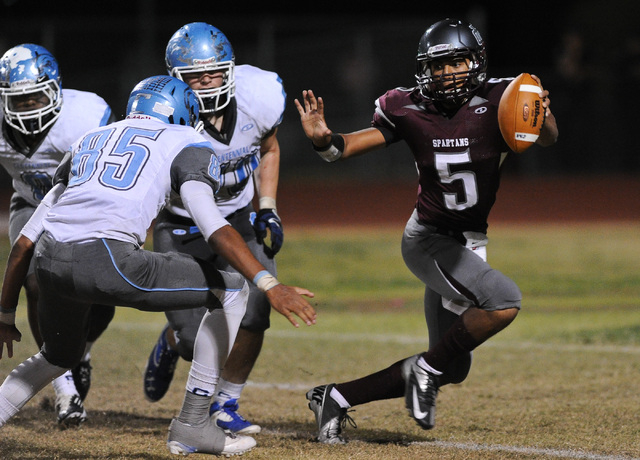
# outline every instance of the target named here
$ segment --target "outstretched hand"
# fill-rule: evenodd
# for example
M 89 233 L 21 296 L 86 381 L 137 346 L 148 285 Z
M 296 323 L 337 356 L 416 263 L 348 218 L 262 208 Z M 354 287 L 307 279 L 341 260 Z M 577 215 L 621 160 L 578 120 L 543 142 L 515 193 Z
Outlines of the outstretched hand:
M 332 132 L 327 126 L 324 115 L 324 103 L 321 97 L 316 98 L 312 90 L 304 90 L 302 93 L 303 106 L 296 98 L 294 101 L 300 115 L 301 123 L 306 136 L 312 141 L 314 145 L 321 148 L 327 146 L 331 141 Z
M 21 342 L 21 333 L 14 324 L 10 325 L 0 322 L 0 360 L 3 356 L 3 351 L 6 344 L 7 354 L 8 358 L 13 358 L 13 342 Z
M 316 323 L 316 313 L 313 307 L 301 296 L 303 295 L 312 298 L 315 294 L 303 288 L 279 284 L 265 292 L 272 307 L 290 321 L 293 326 L 300 327 L 293 314 L 297 315 L 306 325 L 310 326 Z

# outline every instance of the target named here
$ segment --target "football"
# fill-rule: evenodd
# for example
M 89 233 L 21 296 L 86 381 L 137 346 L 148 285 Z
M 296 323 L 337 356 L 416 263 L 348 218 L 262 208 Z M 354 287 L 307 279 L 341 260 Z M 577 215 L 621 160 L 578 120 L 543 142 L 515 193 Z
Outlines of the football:
M 542 99 L 538 96 L 542 90 L 538 82 L 527 73 L 522 73 L 511 82 L 501 97 L 498 109 L 498 122 L 503 137 L 511 150 L 517 153 L 522 153 L 532 145 L 538 138 L 544 121 L 545 111 L 542 106 Z

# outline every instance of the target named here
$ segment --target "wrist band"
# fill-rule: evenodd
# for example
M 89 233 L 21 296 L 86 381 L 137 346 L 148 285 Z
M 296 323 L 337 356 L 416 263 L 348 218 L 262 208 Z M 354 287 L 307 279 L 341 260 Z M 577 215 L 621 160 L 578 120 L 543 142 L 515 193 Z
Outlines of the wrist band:
M 16 315 L 15 311 L 11 313 L 6 313 L 0 312 L 0 322 L 1 322 L 8 325 L 14 325 L 15 323 L 15 315 Z
M 337 134 L 332 134 L 331 141 L 329 145 L 321 148 L 317 147 L 312 141 L 312 145 L 314 149 L 322 159 L 328 162 L 333 162 L 338 160 L 342 156 L 344 147 L 344 139 L 341 135 Z
M 271 209 L 275 210 L 276 208 L 276 201 L 275 199 L 271 197 L 265 196 L 266 197 L 261 197 L 259 200 L 259 209 Z
M 8 314 L 16 312 L 17 308 L 12 308 L 14 309 L 9 308 L 5 308 L 1 306 L 0 307 L 0 313 Z
M 266 270 L 261 270 L 263 271 L 258 272 L 253 279 L 253 283 L 263 292 L 265 292 L 276 286 L 280 284 L 278 280 Z

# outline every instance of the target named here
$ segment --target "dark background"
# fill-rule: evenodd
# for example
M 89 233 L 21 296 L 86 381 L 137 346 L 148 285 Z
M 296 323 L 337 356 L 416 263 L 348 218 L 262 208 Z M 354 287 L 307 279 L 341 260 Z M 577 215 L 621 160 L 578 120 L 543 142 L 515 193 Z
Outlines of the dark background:
M 551 94 L 552 107 L 560 129 L 559 143 L 545 150 L 534 146 L 523 155 L 511 156 L 504 174 L 517 177 L 607 174 L 636 175 L 640 170 L 640 149 L 634 133 L 640 124 L 640 3 L 636 0 L 528 2 L 385 2 L 274 2 L 257 6 L 239 2 L 122 0 L 74 2 L 0 0 L 0 53 L 22 42 L 38 43 L 49 49 L 59 61 L 64 87 L 92 91 L 105 98 L 119 118 L 123 117 L 129 92 L 137 82 L 151 75 L 165 74 L 164 49 L 170 37 L 183 23 L 205 21 L 221 29 L 233 44 L 237 64 L 247 63 L 280 73 L 289 99 L 279 137 L 282 149 L 282 183 L 352 177 L 360 181 L 384 182 L 407 179 L 414 183 L 416 175 L 411 155 L 403 144 L 337 165 L 323 163 L 312 151 L 300 127 L 293 100 L 309 87 L 326 100 L 328 125 L 338 133 L 369 127 L 376 97 L 395 86 L 414 86 L 415 57 L 419 38 L 430 24 L 447 16 L 465 19 L 477 26 L 488 44 L 489 76 L 502 77 L 528 72 L 537 74 Z M 11 187 L 7 175 L 0 177 L 0 187 Z

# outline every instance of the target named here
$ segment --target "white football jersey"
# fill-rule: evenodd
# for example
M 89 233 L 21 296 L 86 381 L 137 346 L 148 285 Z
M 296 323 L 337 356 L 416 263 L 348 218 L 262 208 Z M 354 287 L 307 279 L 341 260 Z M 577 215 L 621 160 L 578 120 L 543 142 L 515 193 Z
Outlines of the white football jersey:
M 44 230 L 50 232 L 57 241 L 78 243 L 103 238 L 114 239 L 141 245 L 153 220 L 166 203 L 172 190 L 178 192 L 182 183 L 192 179 L 208 183 L 215 193 L 219 185 L 219 166 L 211 145 L 194 129 L 187 126 L 168 124 L 153 118 L 126 119 L 89 132 L 72 146 L 71 170 L 67 188 L 58 201 L 50 210 L 43 222 Z
M 89 130 L 106 124 L 111 116 L 111 110 L 107 103 L 100 97 L 93 93 L 68 89 L 62 89 L 63 103 L 59 117 L 50 129 L 42 143 L 29 158 L 16 151 L 0 132 L 0 162 L 12 178 L 12 184 L 14 189 L 22 198 L 35 207 L 52 186 L 52 181 L 56 168 L 73 142 L 77 140 Z M 0 124 L 4 115 L 0 110 Z
M 250 65 L 238 65 L 235 70 L 236 86 L 235 96 L 237 111 L 235 125 L 232 132 L 227 134 L 228 143 L 222 142 L 203 131 L 202 135 L 212 144 L 221 166 L 221 184 L 215 200 L 223 216 L 227 216 L 249 204 L 254 196 L 253 173 L 260 163 L 260 144 L 265 135 L 281 123 L 285 108 L 286 96 L 280 77 L 274 72 L 266 71 Z M 172 195 L 169 210 L 181 216 L 188 216 L 178 196 Z M 227 113 L 224 117 L 233 116 Z

